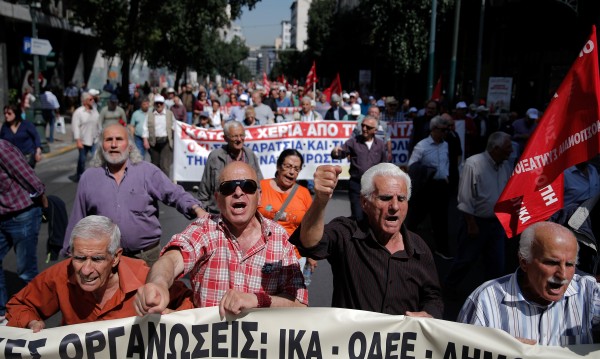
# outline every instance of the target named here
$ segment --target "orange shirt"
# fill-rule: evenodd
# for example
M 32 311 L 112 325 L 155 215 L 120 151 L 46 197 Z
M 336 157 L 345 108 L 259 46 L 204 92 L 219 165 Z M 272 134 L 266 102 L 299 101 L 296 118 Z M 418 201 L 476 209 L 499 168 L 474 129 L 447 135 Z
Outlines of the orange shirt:
M 118 266 L 119 282 L 119 288 L 113 296 L 103 307 L 99 307 L 92 293 L 82 291 L 77 283 L 70 259 L 66 259 L 45 270 L 37 276 L 24 288 L 12 297 L 7 304 L 7 314 L 8 326 L 26 328 L 29 322 L 33 320 L 45 320 L 58 312 L 62 312 L 62 325 L 68 325 L 103 320 L 123 318 L 137 315 L 133 306 L 133 302 L 138 288 L 144 284 L 149 270 L 144 261 L 137 259 L 122 256 Z M 176 281 L 170 289 L 171 302 L 168 308 L 180 310 L 194 308 L 191 299 L 192 291 L 181 282 Z
M 312 198 L 309 191 L 304 186 L 299 186 L 291 201 L 283 211 L 286 213 L 285 220 L 280 219 L 278 222 L 287 231 L 290 236 L 300 224 L 304 215 L 312 203 Z M 289 193 L 282 193 L 274 189 L 271 185 L 271 179 L 263 179 L 260 183 L 262 194 L 261 199 L 261 203 L 258 208 L 260 213 L 267 218 L 273 219 L 275 215 L 281 208 Z M 298 251 L 296 256 L 300 257 Z

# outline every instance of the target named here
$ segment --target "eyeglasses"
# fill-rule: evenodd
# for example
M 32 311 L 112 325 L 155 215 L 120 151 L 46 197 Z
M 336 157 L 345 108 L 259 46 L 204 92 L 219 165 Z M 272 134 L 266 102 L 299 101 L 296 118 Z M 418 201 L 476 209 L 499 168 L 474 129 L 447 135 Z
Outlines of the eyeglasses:
M 299 167 L 288 164 L 282 164 L 282 168 L 287 171 L 293 170 L 299 173 L 302 169 L 304 167 Z
M 363 128 L 367 128 L 367 130 L 372 130 L 376 128 L 375 126 L 369 126 L 363 123 L 361 126 Z
M 395 197 L 397 198 L 398 202 L 405 202 L 407 199 L 407 197 L 403 195 L 399 195 L 395 196 L 391 195 L 379 195 L 373 197 L 375 198 L 382 202 L 389 202 Z
M 226 181 L 222 182 L 219 186 L 219 193 L 224 196 L 228 196 L 234 193 L 238 185 L 245 194 L 253 194 L 257 191 L 258 185 L 254 180 L 232 180 L 230 181 Z

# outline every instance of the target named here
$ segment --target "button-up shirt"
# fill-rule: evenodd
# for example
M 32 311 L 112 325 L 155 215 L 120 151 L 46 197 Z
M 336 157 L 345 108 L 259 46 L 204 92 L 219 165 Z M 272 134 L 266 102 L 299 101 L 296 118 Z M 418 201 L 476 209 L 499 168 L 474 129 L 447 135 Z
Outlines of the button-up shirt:
M 366 143 L 364 137 L 360 135 L 347 140 L 342 147 L 341 157 L 350 156 L 350 167 L 349 172 L 351 179 L 360 181 L 360 179 L 365 172 L 370 168 L 375 165 L 383 162 L 387 162 L 385 153 L 385 145 L 383 141 L 377 138 L 373 138 L 370 148 Z
M 539 345 L 549 345 L 558 346 L 593 343 L 592 328 L 600 326 L 600 285 L 592 276 L 581 276 L 575 274 L 564 295 L 560 300 L 544 306 L 531 302 L 525 299 L 518 283 L 518 276 L 523 275 L 519 268 L 515 273 L 488 282 L 480 286 L 469 296 L 459 314 L 458 318 L 459 322 L 500 329 L 518 338 L 535 339 Z
M 5 140 L 0 139 L 0 215 L 5 215 L 25 209 L 33 204 L 32 195 L 41 195 L 45 190 L 45 186 L 37 176 L 24 157 L 20 150 L 9 142 Z
M 430 136 L 417 143 L 409 160 L 408 166 L 410 166 L 414 163 L 419 162 L 423 165 L 436 168 L 436 171 L 432 179 L 442 180 L 447 179 L 449 175 L 449 167 L 448 146 L 447 142 L 443 141 L 439 143 L 436 143 L 431 136 Z
M 87 146 L 92 146 L 100 132 L 101 128 L 98 111 L 94 108 L 88 110 L 85 106 L 81 106 L 73 112 L 72 119 L 72 127 L 73 135 L 75 140 L 80 139 L 83 144 Z
M 266 293 L 270 295 L 284 294 L 304 304 L 308 304 L 308 295 L 294 250 L 294 246 L 288 242 L 288 235 L 283 227 L 257 213 L 256 218 L 261 222 L 262 236 L 248 251 L 243 251 L 238 242 L 228 229 L 220 215 L 208 215 L 201 217 L 188 226 L 182 233 L 174 235 L 170 242 L 163 248 L 163 252 L 177 247 L 181 252 L 184 262 L 183 275 L 190 273 L 195 305 L 201 307 L 217 306 L 227 290 L 232 289 L 247 293 Z
M 132 115 L 130 123 L 134 128 L 134 132 L 135 136 L 142 137 L 143 137 L 144 131 L 144 126 L 147 120 L 147 118 L 148 112 L 144 112 L 140 109 L 137 109 Z
M 507 182 L 511 175 L 512 167 L 509 161 L 504 161 L 498 166 L 488 152 L 484 152 L 469 157 L 465 162 L 460 178 L 458 196 L 458 209 L 471 215 L 483 218 L 495 218 L 494 207 Z

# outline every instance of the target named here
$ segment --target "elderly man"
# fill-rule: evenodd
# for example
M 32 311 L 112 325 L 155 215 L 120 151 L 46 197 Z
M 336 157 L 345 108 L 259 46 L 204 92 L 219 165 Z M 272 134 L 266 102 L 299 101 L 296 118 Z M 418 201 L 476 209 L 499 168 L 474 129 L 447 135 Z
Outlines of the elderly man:
M 503 227 L 495 215 L 494 207 L 512 173 L 513 165 L 508 159 L 512 152 L 511 136 L 503 132 L 494 132 L 488 139 L 486 151 L 470 157 L 465 162 L 460 178 L 458 194 L 458 208 L 462 216 L 459 226 L 459 245 L 456 258 L 445 281 L 445 286 L 450 291 L 454 291 L 483 253 L 484 258 L 485 279 L 488 280 L 505 274 L 505 246 L 507 238 Z
M 68 178 L 75 182 L 78 182 L 85 169 L 85 164 L 88 154 L 93 153 L 95 142 L 101 129 L 101 125 L 98 111 L 94 107 L 94 99 L 91 94 L 84 92 L 81 97 L 82 105 L 75 110 L 72 115 L 72 125 L 73 137 L 76 142 L 79 153 L 76 174 Z
M 121 245 L 125 256 L 143 259 L 151 266 L 158 258 L 160 250 L 161 227 L 158 218 L 158 200 L 173 207 L 190 219 L 205 214 L 201 207 L 201 203 L 180 186 L 174 184 L 155 166 L 148 162 L 143 161 L 133 142 L 129 139 L 126 128 L 119 125 L 112 125 L 105 128 L 100 135 L 102 150 L 96 152 L 93 163 L 94 167 L 87 170 L 80 180 L 67 229 L 62 254 L 66 254 L 69 248 L 68 243 L 74 225 L 81 219 L 92 214 L 104 215 L 112 219 L 122 230 Z
M 312 100 L 309 96 L 304 96 L 301 100 L 300 104 L 301 108 L 299 112 L 294 113 L 294 120 L 304 122 L 317 122 L 323 120 L 322 116 L 317 112 L 313 110 L 312 104 Z
M 145 156 L 146 150 L 144 147 L 144 142 L 143 138 L 144 130 L 144 126 L 147 120 L 148 115 L 148 111 L 150 107 L 149 104 L 150 103 L 148 98 L 144 96 L 141 100 L 140 104 L 140 108 L 133 112 L 128 128 L 130 129 L 130 133 L 133 135 L 137 149 L 139 150 L 143 159 Z
M 102 108 L 99 114 L 99 121 L 101 127 L 105 127 L 112 124 L 120 124 L 125 127 L 127 123 L 127 116 L 124 109 L 120 106 L 117 95 L 111 95 L 109 99 L 108 104 Z
M 259 181 L 263 179 L 263 177 L 257 157 L 251 149 L 244 146 L 245 136 L 245 129 L 241 122 L 233 121 L 229 121 L 224 124 L 223 130 L 224 138 L 227 144 L 220 148 L 212 150 L 208 156 L 201 181 L 199 185 L 198 197 L 203 204 L 205 209 L 210 213 L 219 213 L 218 207 L 214 196 L 217 191 L 219 183 L 218 179 L 223 168 L 229 163 L 235 161 L 239 161 L 247 163 L 256 171 Z
M 366 116 L 361 123 L 362 133 L 346 141 L 342 147 L 337 146 L 332 150 L 331 155 L 334 159 L 348 158 L 350 162 L 350 178 L 348 186 L 348 194 L 350 202 L 352 216 L 358 221 L 363 220 L 363 214 L 360 195 L 361 191 L 361 178 L 368 169 L 375 165 L 386 161 L 386 146 L 383 140 L 375 137 L 378 127 L 378 119 L 371 116 Z
M 341 102 L 341 97 L 337 94 L 333 94 L 331 97 L 331 102 L 330 100 L 331 107 L 332 108 L 328 109 L 324 116 L 325 121 L 326 120 L 341 120 L 345 117 L 347 113 L 345 109 L 340 106 Z
M 268 307 L 303 306 L 308 305 L 308 296 L 293 247 L 288 241 L 288 235 L 284 228 L 272 221 L 263 217 L 257 210 L 261 198 L 257 175 L 253 168 L 241 161 L 229 163 L 220 173 L 218 191 L 215 195 L 221 215 L 205 216 L 195 221 L 181 233 L 174 236 L 164 249 L 160 259 L 152 268 L 145 286 L 139 289 L 135 305 L 139 315 L 163 312 L 170 298 L 168 290 L 175 278 L 190 273 L 195 305 L 199 307 L 219 306 L 221 317 L 228 313 L 238 314 L 244 309 Z
M 429 214 L 432 224 L 435 240 L 435 248 L 436 254 L 445 259 L 450 259 L 448 244 L 448 212 L 449 190 L 449 149 L 445 137 L 448 131 L 447 121 L 438 115 L 430 120 L 430 135 L 418 143 L 413 150 L 408 162 L 411 178 L 418 184 L 413 201 L 414 205 L 409 212 L 407 219 L 407 226 L 415 231 Z
M 144 148 L 149 151 L 152 163 L 163 171 L 167 177 L 170 176 L 170 171 L 173 160 L 173 148 L 174 142 L 173 137 L 175 116 L 172 111 L 165 108 L 165 100 L 163 96 L 157 95 L 154 98 L 154 110 L 149 112 L 146 120 L 143 125 L 143 136 Z
M 529 227 L 522 233 L 519 246 L 519 267 L 515 273 L 485 283 L 475 290 L 466 301 L 458 317 L 460 322 L 501 329 L 522 341 L 530 344 L 553 345 L 593 344 L 592 330 L 600 327 L 600 286 L 593 277 L 575 274 L 577 260 L 578 246 L 576 238 L 570 230 L 558 224 L 550 222 L 539 222 Z
M 361 203 L 366 218 L 359 223 L 354 218 L 338 217 L 324 225 L 325 208 L 336 186 L 342 167 L 329 165 L 319 166 L 314 176 L 316 194 L 298 229 L 293 234 L 290 240 L 299 250 L 302 255 L 315 259 L 328 259 L 333 271 L 333 291 L 332 306 L 337 307 L 372 311 L 390 314 L 442 318 L 443 304 L 433 257 L 424 241 L 417 235 L 402 225 L 408 209 L 408 202 L 411 192 L 411 179 L 395 164 L 383 163 L 372 167 L 363 174 L 361 181 Z
M 44 320 L 59 312 L 62 314 L 62 325 L 67 325 L 135 316 L 133 304 L 137 290 L 145 282 L 149 269 L 143 261 L 122 256 L 120 245 L 120 229 L 108 217 L 91 215 L 80 220 L 74 228 L 69 243 L 72 255 L 70 259 L 59 262 L 38 275 L 7 303 L 7 317 L 9 326 L 29 328 L 36 332 L 46 327 Z M 180 310 L 193 308 L 190 291 L 182 282 L 178 282 L 171 287 L 171 301 L 167 308 Z
M 270 107 L 262 103 L 262 91 L 256 90 L 252 93 L 252 97 L 253 107 L 255 112 L 256 118 L 261 124 L 270 124 L 274 123 L 275 116 L 273 112 Z

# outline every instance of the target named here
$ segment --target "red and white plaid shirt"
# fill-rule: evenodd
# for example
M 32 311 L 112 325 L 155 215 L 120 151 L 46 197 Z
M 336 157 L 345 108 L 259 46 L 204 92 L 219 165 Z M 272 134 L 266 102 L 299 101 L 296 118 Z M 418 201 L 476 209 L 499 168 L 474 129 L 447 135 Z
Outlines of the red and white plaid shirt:
M 181 233 L 174 235 L 161 252 L 178 247 L 183 255 L 184 271 L 181 276 L 191 272 L 191 283 L 194 294 L 194 304 L 198 307 L 218 306 L 220 300 L 228 289 L 234 289 L 247 293 L 257 293 L 262 292 L 272 295 L 284 294 L 304 304 L 308 304 L 308 294 L 294 250 L 294 246 L 288 242 L 288 233 L 279 225 L 257 213 L 257 217 L 261 224 L 262 236 L 248 252 L 243 252 L 234 237 L 229 231 L 219 215 L 209 215 L 199 218 L 192 223 Z

